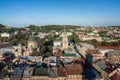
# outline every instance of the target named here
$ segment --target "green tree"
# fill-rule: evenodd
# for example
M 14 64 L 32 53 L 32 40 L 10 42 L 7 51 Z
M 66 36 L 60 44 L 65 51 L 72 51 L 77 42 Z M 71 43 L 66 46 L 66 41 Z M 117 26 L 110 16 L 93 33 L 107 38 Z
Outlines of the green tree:
M 77 34 L 74 33 L 70 36 L 68 36 L 69 41 L 70 40 L 74 39 L 75 42 L 78 43 L 80 42 L 80 40 Z

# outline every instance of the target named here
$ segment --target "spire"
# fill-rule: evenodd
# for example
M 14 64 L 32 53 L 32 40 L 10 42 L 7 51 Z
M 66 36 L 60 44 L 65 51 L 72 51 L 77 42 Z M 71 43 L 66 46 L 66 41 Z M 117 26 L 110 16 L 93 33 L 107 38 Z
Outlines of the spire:
M 66 29 L 65 29 L 62 35 L 63 37 L 63 49 L 67 49 L 68 47 L 68 41 Z
M 32 36 L 30 37 L 34 37 L 35 32 L 32 32 Z
M 65 28 L 62 36 L 64 37 L 67 37 L 67 33 Z

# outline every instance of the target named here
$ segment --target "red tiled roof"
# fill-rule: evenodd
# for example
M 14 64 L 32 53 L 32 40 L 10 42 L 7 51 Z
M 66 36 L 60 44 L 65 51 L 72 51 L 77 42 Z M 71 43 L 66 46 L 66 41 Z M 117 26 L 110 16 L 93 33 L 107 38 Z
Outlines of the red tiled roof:
M 65 69 L 61 66 L 57 68 L 57 73 L 59 77 L 66 77 L 67 75 Z
M 119 46 L 97 46 L 97 49 L 120 49 Z
M 54 55 L 55 53 L 55 56 L 61 56 L 62 54 L 62 50 L 61 50 L 57 48 L 58 49 L 54 49 L 55 51 Z
M 79 58 L 77 59 L 73 59 L 72 62 L 78 61 L 84 64 L 85 64 L 85 60 L 83 58 Z
M 119 80 L 120 78 L 120 73 L 115 73 L 114 75 L 110 77 L 110 80 Z
M 89 49 L 84 52 L 92 54 L 96 54 L 101 53 L 97 50 L 89 50 Z
M 4 48 L 10 46 L 10 44 L 8 43 L 0 43 L 0 48 Z
M 68 75 L 81 75 L 83 72 L 83 68 L 81 64 L 66 64 L 65 67 L 66 71 Z

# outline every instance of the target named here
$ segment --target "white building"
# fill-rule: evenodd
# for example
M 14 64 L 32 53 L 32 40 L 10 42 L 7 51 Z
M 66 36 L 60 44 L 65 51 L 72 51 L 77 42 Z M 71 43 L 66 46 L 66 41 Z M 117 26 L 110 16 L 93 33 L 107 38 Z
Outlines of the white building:
M 100 42 L 102 41 L 102 37 L 94 36 L 85 36 L 80 38 L 82 39 L 80 40 L 87 41 L 85 40 L 90 40 L 94 39 Z
M 72 34 L 72 32 L 66 32 L 66 36 L 71 36 Z M 64 35 L 64 31 L 61 36 L 63 37 Z
M 10 37 L 14 35 L 10 33 L 1 33 L 1 37 Z
M 50 33 L 45 33 L 39 32 L 38 37 L 40 38 L 44 38 L 48 36 L 49 34 Z
M 99 36 L 99 34 L 95 33 L 87 33 L 88 36 Z
M 53 43 L 54 47 L 62 46 L 62 41 L 54 41 Z
M 106 53 L 110 51 L 120 51 L 120 47 L 118 46 L 98 46 L 96 49 L 100 51 L 104 57 L 105 53 Z

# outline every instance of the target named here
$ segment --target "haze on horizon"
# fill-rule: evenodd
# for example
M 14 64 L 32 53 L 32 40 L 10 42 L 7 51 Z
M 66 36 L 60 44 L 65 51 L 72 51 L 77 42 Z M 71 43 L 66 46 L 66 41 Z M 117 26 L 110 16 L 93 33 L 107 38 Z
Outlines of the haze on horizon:
M 120 25 L 120 4 L 119 6 L 120 0 L 0 0 L 0 24 L 3 24 L 9 26 L 21 27 L 33 24 L 34 25 L 76 25 L 93 26 L 98 26 L 115 25 Z

